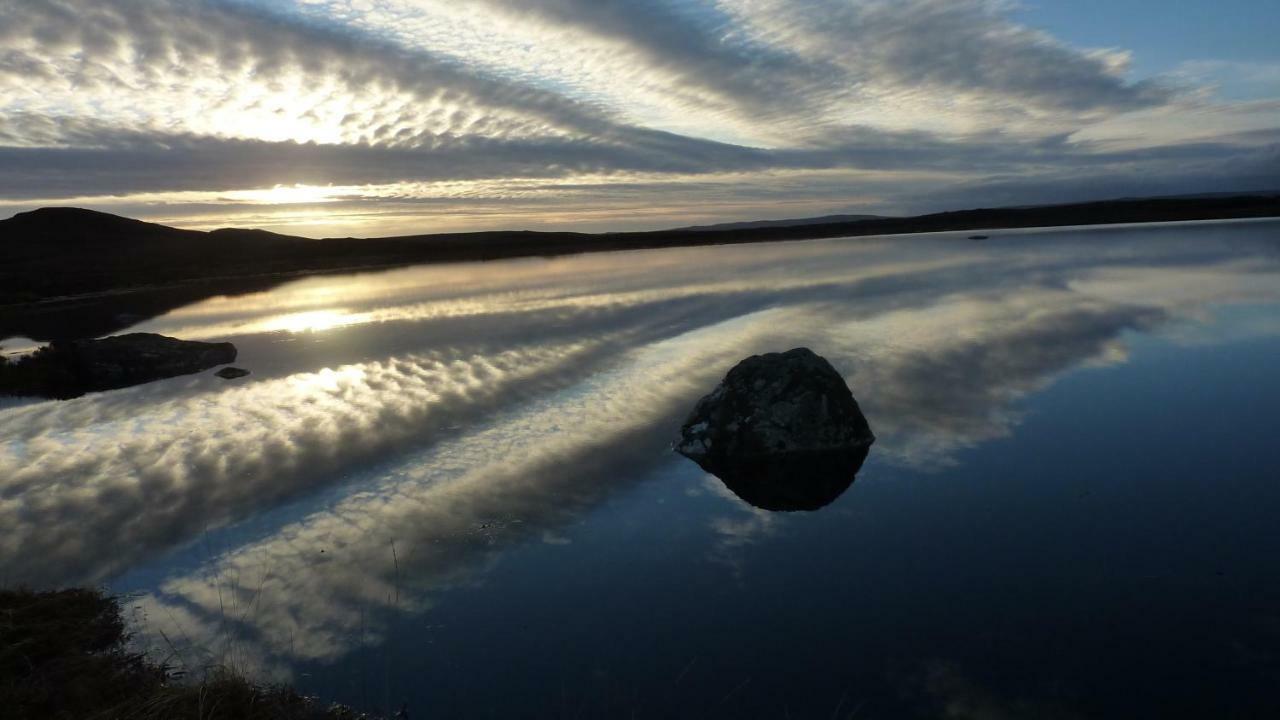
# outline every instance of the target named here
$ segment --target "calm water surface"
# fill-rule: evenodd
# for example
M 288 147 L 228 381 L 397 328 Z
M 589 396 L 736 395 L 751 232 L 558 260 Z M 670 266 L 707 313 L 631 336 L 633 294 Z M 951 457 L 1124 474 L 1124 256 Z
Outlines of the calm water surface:
M 0 413 L 0 583 L 101 584 L 128 594 L 141 640 L 191 670 L 222 663 L 365 709 L 408 710 L 411 717 L 1132 718 L 1280 717 L 1280 222 L 1242 222 L 996 233 L 979 243 L 954 234 L 638 252 L 421 268 L 300 280 L 259 294 L 203 301 L 133 327 L 190 339 L 233 340 L 251 377 L 227 383 L 208 373 L 60 402 L 6 401 Z M 852 488 L 818 512 L 775 513 L 751 507 L 669 447 L 691 405 L 745 355 L 805 345 L 826 356 L 846 377 L 879 438 Z

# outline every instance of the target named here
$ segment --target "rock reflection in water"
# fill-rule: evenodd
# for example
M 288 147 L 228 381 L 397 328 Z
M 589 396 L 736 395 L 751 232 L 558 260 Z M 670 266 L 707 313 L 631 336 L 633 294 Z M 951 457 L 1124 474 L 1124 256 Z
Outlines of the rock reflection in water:
M 770 511 L 815 511 L 827 506 L 841 496 L 853 483 L 869 452 L 870 446 L 846 450 L 787 454 L 718 466 L 714 470 L 703 466 L 706 470 L 720 479 L 737 496 L 753 506 Z

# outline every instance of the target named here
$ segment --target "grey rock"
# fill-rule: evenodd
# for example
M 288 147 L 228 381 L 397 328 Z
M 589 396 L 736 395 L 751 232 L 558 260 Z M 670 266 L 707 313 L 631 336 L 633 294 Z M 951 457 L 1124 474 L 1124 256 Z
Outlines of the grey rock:
M 251 371 L 241 368 L 228 366 L 221 369 L 215 373 L 218 377 L 229 380 L 244 377 L 249 375 Z
M 812 510 L 824 506 L 845 490 L 851 483 L 875 438 L 848 386 L 828 361 L 804 347 L 785 352 L 753 356 L 735 366 L 715 390 L 700 400 L 684 424 L 675 450 L 722 479 L 738 495 L 758 506 L 774 510 Z
M 830 363 L 807 348 L 798 348 L 789 351 L 749 357 L 733 368 L 714 391 L 700 400 L 683 426 L 677 451 L 695 461 L 747 460 L 784 454 L 866 447 L 873 442 L 874 436 L 851 391 Z

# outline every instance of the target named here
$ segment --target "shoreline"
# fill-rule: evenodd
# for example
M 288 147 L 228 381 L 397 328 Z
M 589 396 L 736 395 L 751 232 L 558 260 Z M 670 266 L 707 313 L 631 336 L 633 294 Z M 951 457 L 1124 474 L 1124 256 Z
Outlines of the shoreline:
M 1275 215 L 1156 221 L 1091 223 L 1072 225 L 1014 226 L 938 230 L 915 232 L 894 232 L 881 234 L 783 238 L 776 240 L 725 240 L 717 242 L 699 242 L 659 247 L 598 248 L 586 247 L 578 250 L 553 253 L 534 253 L 482 259 L 439 259 L 407 260 L 312 269 L 299 269 L 265 273 L 226 275 L 183 279 L 169 283 L 130 286 L 79 294 L 47 297 L 21 303 L 0 304 L 0 312 L 14 308 L 27 308 L 128 295 L 135 293 L 163 291 L 214 283 L 262 280 L 280 284 L 291 280 L 311 277 L 385 271 L 420 265 L 440 265 L 493 262 L 497 261 L 563 257 L 582 254 L 637 252 L 651 250 L 812 241 L 817 240 L 868 239 L 910 236 L 929 236 L 960 232 L 998 232 L 1006 230 L 1055 231 L 1077 228 L 1127 228 L 1168 225 L 1189 225 L 1232 222 L 1255 222 L 1280 221 L 1280 211 Z M 958 238 L 969 241 L 975 238 Z
M 199 300 L 264 291 L 289 281 L 311 276 L 381 271 L 415 265 L 558 257 L 590 253 L 846 238 L 886 237 L 954 232 L 987 232 L 1280 218 L 1280 194 L 1187 199 L 1141 199 L 1029 208 L 978 209 L 902 218 L 880 218 L 835 223 L 720 230 L 687 229 L 601 234 L 508 231 L 371 238 L 306 239 L 248 230 L 188 231 L 85 210 L 62 208 L 39 210 L 0 220 L 0 341 L 22 337 L 38 342 L 103 336 Z

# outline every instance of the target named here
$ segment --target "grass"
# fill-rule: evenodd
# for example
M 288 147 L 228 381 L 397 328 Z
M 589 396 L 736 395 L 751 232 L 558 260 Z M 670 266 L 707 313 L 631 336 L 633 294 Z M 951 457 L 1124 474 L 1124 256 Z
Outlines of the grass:
M 128 634 L 118 599 L 96 590 L 70 589 L 54 591 L 0 590 L 0 717 L 13 720 L 354 720 L 368 717 L 343 706 L 324 707 L 285 685 L 259 685 L 226 669 L 215 669 L 197 681 L 185 681 L 169 667 L 130 650 Z

